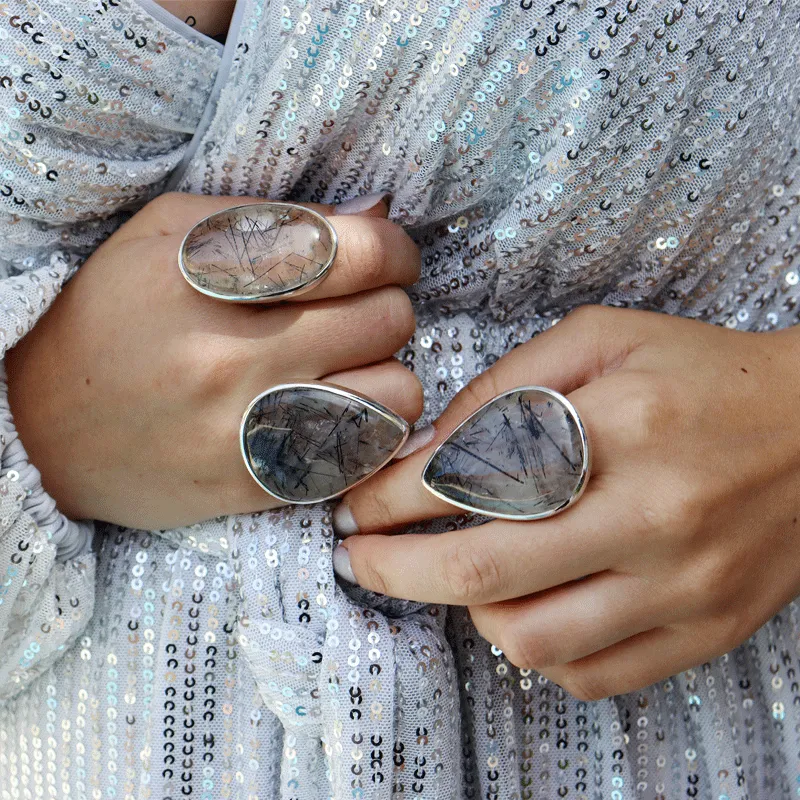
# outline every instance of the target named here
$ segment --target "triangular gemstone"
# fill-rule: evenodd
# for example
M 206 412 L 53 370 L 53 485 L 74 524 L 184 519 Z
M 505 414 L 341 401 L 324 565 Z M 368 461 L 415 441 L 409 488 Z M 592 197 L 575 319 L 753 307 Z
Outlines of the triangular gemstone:
M 255 400 L 245 417 L 242 427 L 242 448 L 246 463 L 252 475 L 267 492 L 288 503 L 313 503 L 338 496 L 369 476 L 389 461 L 407 439 L 409 427 L 404 420 L 380 404 L 338 387 L 321 384 L 292 384 L 273 388 Z
M 192 228 L 181 245 L 180 266 L 185 278 L 200 291 L 220 299 L 243 302 L 264 302 L 280 299 L 306 291 L 321 281 L 330 267 L 336 252 L 336 235 L 329 223 L 320 214 L 293 204 L 266 202 L 235 207 L 212 214 Z
M 444 500 L 471 511 L 497 517 L 516 519 L 534 519 L 552 515 L 576 500 L 588 479 L 588 446 L 582 426 L 572 405 L 561 395 L 541 387 L 523 387 L 499 396 L 481 408 L 460 425 L 434 453 L 424 470 L 423 481 L 427 488 Z

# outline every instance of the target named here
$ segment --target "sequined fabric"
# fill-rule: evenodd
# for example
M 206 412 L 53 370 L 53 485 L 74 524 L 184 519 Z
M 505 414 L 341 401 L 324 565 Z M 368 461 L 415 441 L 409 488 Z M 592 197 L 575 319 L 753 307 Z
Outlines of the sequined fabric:
M 419 330 L 400 356 L 426 386 L 425 421 L 436 417 L 459 388 L 513 347 L 548 327 L 576 305 L 594 302 L 654 309 L 757 332 L 797 322 L 797 186 L 798 2 L 669 0 L 511 2 L 376 0 L 372 3 L 239 1 L 226 48 L 157 12 L 149 0 L 10 0 L 0 6 L 0 346 L 11 347 L 33 326 L 79 263 L 133 211 L 170 185 L 185 191 L 338 202 L 365 192 L 392 191 L 392 217 L 407 226 L 423 249 L 423 278 L 412 290 Z M 182 530 L 147 533 L 99 526 L 95 550 L 88 548 L 92 528 L 61 518 L 26 459 L 5 404 L 0 442 L 0 798 L 114 798 L 482 798 L 508 800 L 533 798 L 770 800 L 796 796 L 800 785 L 797 606 L 792 603 L 736 651 L 639 692 L 595 703 L 577 701 L 533 672 L 517 670 L 477 635 L 464 611 L 399 602 L 334 583 L 330 507 L 318 506 L 213 521 Z M 428 528 L 468 524 L 458 516 Z

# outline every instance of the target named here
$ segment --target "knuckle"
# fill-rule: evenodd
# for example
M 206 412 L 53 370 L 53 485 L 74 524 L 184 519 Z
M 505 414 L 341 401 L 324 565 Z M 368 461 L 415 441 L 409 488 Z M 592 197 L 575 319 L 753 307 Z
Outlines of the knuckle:
M 685 570 L 684 577 L 686 581 L 685 596 L 694 600 L 690 602 L 694 612 L 708 618 L 723 617 L 730 622 L 738 617 L 736 610 L 740 597 L 747 596 L 750 580 L 748 571 L 742 569 L 738 554 L 725 550 L 708 552 L 700 556 L 694 555 L 692 566 Z M 726 635 L 725 630 L 721 629 L 721 634 Z
M 386 325 L 396 336 L 398 341 L 407 342 L 415 331 L 416 324 L 414 310 L 409 297 L 403 290 L 397 287 L 390 287 L 384 291 L 385 311 L 383 316 Z
M 421 383 L 418 377 L 408 369 L 399 365 L 397 370 L 401 370 L 397 377 L 398 384 L 404 401 L 404 409 L 416 419 L 421 415 L 424 407 L 424 391 Z
M 489 549 L 484 547 L 479 547 L 456 540 L 448 546 L 443 562 L 443 580 L 452 597 L 458 599 L 465 605 L 479 604 L 492 597 L 496 591 L 502 584 L 501 572 L 498 563 Z
M 663 538 L 668 546 L 675 551 L 684 550 L 696 553 L 704 549 L 704 542 L 707 532 L 707 522 L 706 497 L 702 482 L 680 478 L 668 481 L 666 491 L 658 493 L 657 498 L 643 500 L 642 508 L 643 516 L 647 529 Z
M 616 412 L 619 427 L 627 434 L 626 438 L 637 444 L 647 443 L 661 438 L 675 420 L 672 412 L 669 388 L 663 385 L 652 376 L 637 376 L 626 377 L 617 395 L 619 402 Z
M 565 317 L 564 322 L 584 328 L 588 328 L 594 330 L 604 327 L 608 322 L 610 317 L 615 314 L 615 310 L 605 306 L 595 305 L 583 305 L 573 310 Z
M 215 399 L 229 392 L 230 387 L 240 381 L 246 369 L 246 356 L 241 349 L 211 341 L 199 343 L 182 350 L 170 364 L 174 377 L 182 386 L 189 387 L 192 395 L 203 400 Z
M 388 249 L 377 225 L 370 224 L 372 220 L 364 220 L 357 230 L 353 235 L 346 237 L 347 259 L 358 285 L 367 286 L 380 285 L 382 279 L 385 275 L 388 262 Z
M 687 489 L 686 493 L 679 491 L 667 497 L 662 496 L 642 497 L 640 512 L 643 523 L 643 532 L 649 541 L 660 542 L 675 552 L 680 548 L 693 547 L 697 535 L 702 529 L 702 516 L 699 502 L 695 499 L 693 490 Z
M 576 699 L 587 702 L 599 701 L 614 695 L 610 682 L 604 677 L 594 675 L 587 670 L 572 668 L 567 670 L 560 684 L 564 689 Z
M 754 632 L 757 628 L 758 624 L 747 610 L 738 606 L 725 608 L 724 613 L 719 616 L 713 628 L 716 632 L 717 654 L 722 654 L 736 648 L 746 641 Z
M 508 634 L 508 639 L 502 648 L 507 659 L 515 666 L 521 669 L 534 669 L 538 670 L 557 665 L 559 660 L 552 644 L 552 640 L 548 637 L 519 633 L 512 628 Z
M 391 593 L 390 584 L 379 565 L 381 558 L 373 558 L 367 548 L 361 548 L 354 546 L 349 550 L 354 569 L 359 578 L 360 585 L 382 595 L 387 595 Z
M 361 518 L 369 517 L 370 524 L 370 528 L 382 528 L 390 526 L 394 516 L 393 509 L 389 500 L 385 494 L 378 488 L 369 493 L 367 500 L 365 504 L 367 506 L 360 515 Z

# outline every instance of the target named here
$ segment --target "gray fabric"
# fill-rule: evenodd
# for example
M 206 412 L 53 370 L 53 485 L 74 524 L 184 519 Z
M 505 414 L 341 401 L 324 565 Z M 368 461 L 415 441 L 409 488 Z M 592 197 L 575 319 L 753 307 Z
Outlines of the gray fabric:
M 392 218 L 405 225 L 422 246 L 424 276 L 410 292 L 418 313 L 418 333 L 399 355 L 427 389 L 424 420 L 434 419 L 471 377 L 578 305 L 594 302 L 657 310 L 757 332 L 796 323 L 797 189 L 798 2 L 755 2 L 739 6 L 699 2 L 522 3 L 380 0 L 371 5 L 239 1 L 226 49 L 129 0 L 101 4 L 45 0 L 0 9 L 0 159 L 0 345 L 11 348 L 45 311 L 72 270 L 131 213 L 170 184 L 184 191 L 337 202 L 365 192 L 392 191 Z M 637 693 L 596 703 L 579 702 L 535 673 L 516 669 L 476 634 L 465 611 L 401 602 L 334 583 L 330 507 L 294 508 L 151 533 L 100 526 L 96 553 L 87 552 L 92 527 L 59 516 L 16 436 L 6 402 L 0 431 L 0 693 L 0 797 L 105 797 L 424 798 L 772 798 L 796 796 L 798 777 L 797 607 L 792 603 L 736 651 Z M 426 527 L 433 531 L 464 523 L 455 518 Z

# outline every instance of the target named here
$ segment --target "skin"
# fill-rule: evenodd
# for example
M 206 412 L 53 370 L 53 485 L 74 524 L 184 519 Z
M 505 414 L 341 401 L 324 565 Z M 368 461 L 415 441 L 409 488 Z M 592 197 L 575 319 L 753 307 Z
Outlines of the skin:
M 477 630 L 517 667 L 535 669 L 579 698 L 593 700 L 638 689 L 736 648 L 800 592 L 800 376 L 800 331 L 774 333 L 746 333 L 653 313 L 585 306 L 528 343 L 513 350 L 465 388 L 435 424 L 436 435 L 430 445 L 385 470 L 343 498 L 361 533 L 344 540 L 357 583 L 374 591 L 412 600 L 467 605 Z M 585 422 L 593 450 L 593 473 L 583 498 L 559 516 L 532 522 L 498 521 L 438 535 L 384 535 L 416 521 L 462 513 L 428 493 L 419 478 L 432 452 L 464 418 L 499 393 L 528 383 L 549 386 L 569 396 Z
M 158 4 L 178 18 L 184 21 L 188 21 L 195 29 L 210 36 L 218 36 L 226 33 L 235 5 L 235 0 L 155 0 Z
M 341 245 L 329 277 L 315 289 L 292 302 L 267 306 L 238 305 L 215 300 L 198 293 L 182 278 L 176 256 L 185 232 L 207 215 L 248 199 L 166 194 L 148 204 L 93 253 L 38 324 L 6 357 L 10 404 L 22 442 L 62 512 L 75 519 L 99 519 L 138 529 L 171 528 L 226 514 L 256 511 L 278 505 L 248 475 L 239 451 L 238 428 L 244 410 L 255 395 L 278 383 L 323 379 L 370 395 L 413 423 L 422 409 L 422 389 L 416 377 L 391 357 L 412 335 L 415 323 L 410 301 L 400 286 L 416 282 L 420 266 L 418 249 L 401 228 L 385 219 L 388 209 L 382 201 L 365 216 L 330 216 Z M 331 215 L 332 208 L 313 205 L 320 213 Z

